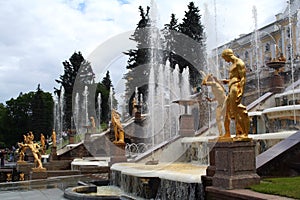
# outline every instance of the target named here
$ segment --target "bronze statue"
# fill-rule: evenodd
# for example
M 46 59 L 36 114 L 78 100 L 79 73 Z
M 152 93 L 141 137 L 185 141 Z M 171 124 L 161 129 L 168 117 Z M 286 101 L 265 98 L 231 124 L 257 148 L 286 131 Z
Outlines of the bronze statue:
M 214 98 L 213 99 L 209 98 L 206 99 L 211 102 L 213 101 L 217 101 L 218 104 L 216 110 L 216 120 L 218 128 L 219 134 L 219 136 L 223 136 L 224 135 L 222 125 L 222 118 L 224 118 L 224 116 L 229 117 L 228 115 L 225 115 L 225 102 L 227 97 L 226 96 L 226 92 L 224 87 L 220 81 L 214 76 L 211 74 L 207 74 L 209 75 L 206 75 L 202 82 L 202 85 L 211 86 L 212 92 L 214 94 Z
M 114 131 L 115 136 L 115 140 L 112 142 L 117 143 L 124 143 L 124 130 L 122 126 L 120 121 L 120 117 L 116 110 L 113 109 L 111 113 L 111 120 Z
M 249 140 L 248 134 L 250 127 L 250 120 L 245 106 L 241 102 L 246 82 L 246 68 L 244 62 L 240 59 L 236 57 L 231 49 L 225 49 L 222 53 L 222 58 L 227 62 L 232 63 L 229 70 L 229 80 L 223 80 L 223 83 L 228 85 L 229 90 L 226 102 L 226 116 L 230 116 L 225 118 L 224 125 L 225 129 L 225 133 L 224 137 L 230 138 L 230 118 L 235 120 L 236 135 L 233 139 L 237 141 Z

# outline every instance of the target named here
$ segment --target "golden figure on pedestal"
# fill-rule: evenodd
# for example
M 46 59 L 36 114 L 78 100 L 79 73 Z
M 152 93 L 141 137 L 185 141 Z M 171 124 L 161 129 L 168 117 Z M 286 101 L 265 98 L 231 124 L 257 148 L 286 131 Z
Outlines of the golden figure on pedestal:
M 232 139 L 235 141 L 249 141 L 248 134 L 250 127 L 250 120 L 245 106 L 241 102 L 246 82 L 246 68 L 244 63 L 240 58 L 236 57 L 231 49 L 225 49 L 222 53 L 222 58 L 227 62 L 233 63 L 232 64 L 229 69 L 229 80 L 223 80 L 223 83 L 228 85 L 229 90 L 226 102 L 226 113 L 225 115 L 230 117 L 225 117 L 224 126 L 225 130 L 225 134 L 222 138 L 230 138 L 230 119 L 236 120 L 235 121 L 236 136 Z
M 56 133 L 54 129 L 53 129 L 51 137 L 52 141 L 52 147 L 56 147 Z
M 46 154 L 45 153 L 46 147 L 45 139 L 45 136 L 41 133 L 40 139 L 41 147 L 42 155 Z
M 117 111 L 113 109 L 111 113 L 111 120 L 114 131 L 115 136 L 115 140 L 112 142 L 117 143 L 124 143 L 124 130 L 121 124 L 120 120 L 120 116 L 117 112 Z
M 34 162 L 36 163 L 36 167 L 33 169 L 41 170 L 45 170 L 45 169 L 42 165 L 41 159 L 41 155 L 39 151 L 41 148 L 38 144 L 33 142 L 34 138 L 34 136 L 32 132 L 30 132 L 26 135 L 28 136 L 24 135 L 24 143 L 18 143 L 19 149 L 19 159 L 18 163 L 20 163 L 24 162 L 24 157 L 26 149 L 29 148 L 31 151 L 34 158 Z

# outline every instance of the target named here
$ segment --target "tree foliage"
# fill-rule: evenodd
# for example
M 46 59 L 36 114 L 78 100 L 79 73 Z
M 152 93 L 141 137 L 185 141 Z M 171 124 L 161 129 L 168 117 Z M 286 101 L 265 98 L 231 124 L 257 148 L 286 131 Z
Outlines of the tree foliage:
M 101 122 L 104 123 L 108 123 L 110 118 L 111 105 L 110 104 L 110 96 L 111 88 L 113 88 L 112 82 L 110 76 L 109 71 L 107 71 L 105 77 L 103 77 L 102 81 L 97 84 L 96 93 L 97 94 L 96 97 L 97 99 L 99 92 L 101 95 Z M 115 100 L 114 90 L 112 90 L 113 92 L 113 96 L 112 94 L 113 100 L 113 107 L 116 108 L 118 103 L 116 99 Z M 97 103 L 97 109 L 99 105 Z M 98 112 L 98 109 L 97 110 Z
M 201 76 L 199 72 L 204 66 L 206 62 L 206 58 L 205 54 L 206 50 L 205 41 L 204 27 L 201 23 L 201 16 L 198 7 L 192 2 L 190 2 L 181 23 L 179 23 L 174 13 L 171 17 L 169 24 L 166 24 L 161 32 L 155 27 L 153 27 L 153 22 L 149 13 L 150 7 L 147 7 L 146 13 L 140 5 L 139 10 L 141 18 L 134 33 L 130 39 L 135 41 L 137 45 L 137 49 L 131 49 L 124 53 L 128 56 L 127 66 L 128 72 L 124 75 L 124 79 L 126 79 L 126 94 L 125 94 L 130 113 L 131 102 L 135 94 L 135 88 L 138 87 L 138 92 L 142 94 L 147 100 L 149 71 L 150 69 L 148 64 L 153 61 L 151 57 L 156 56 L 154 65 L 159 66 L 160 64 L 165 65 L 167 60 L 170 62 L 170 67 L 174 69 L 176 65 L 178 65 L 181 73 L 185 67 L 189 67 L 190 75 L 190 84 L 194 87 L 198 86 L 201 82 Z M 153 40 L 162 46 L 153 46 Z M 189 43 L 185 42 L 187 40 L 191 41 Z
M 73 90 L 76 78 L 79 80 L 76 80 L 80 83 L 76 86 L 79 91 L 83 91 L 85 86 L 88 85 L 94 84 L 94 78 L 95 76 L 90 63 L 84 59 L 84 58 L 81 53 L 82 52 L 74 52 L 72 56 L 70 57 L 68 62 L 67 60 L 62 63 L 64 68 L 64 73 L 55 81 L 60 84 L 60 89 L 55 88 L 55 92 L 60 98 L 61 91 L 61 87 L 63 87 L 65 92 L 63 97 L 65 102 L 64 111 L 63 128 L 64 130 L 71 129 L 72 121 L 72 101 L 73 103 L 72 96 Z
M 37 91 L 33 92 L 25 93 L 26 94 L 21 93 L 16 99 L 11 98 L 9 101 L 6 101 L 6 107 L 2 103 L 0 106 L 0 139 L 5 142 L 6 146 L 15 145 L 19 141 L 23 141 L 23 135 L 32 130 L 37 141 L 40 137 L 40 133 L 43 133 L 45 135 L 50 135 L 53 123 L 53 101 L 51 93 L 45 92 L 38 85 Z
M 189 67 L 190 73 L 190 82 L 192 86 L 198 86 L 201 82 L 201 77 L 198 70 L 202 70 L 206 62 L 206 54 L 205 56 L 206 48 L 205 41 L 204 27 L 201 23 L 201 17 L 200 12 L 193 2 L 188 3 L 188 11 L 186 11 L 183 19 L 181 23 L 177 25 L 177 20 L 174 14 L 171 15 L 171 19 L 170 23 L 165 25 L 165 34 L 166 42 L 170 51 L 168 55 L 168 58 L 173 69 L 177 63 L 181 72 L 182 72 L 184 68 Z M 182 34 L 188 37 L 194 41 L 189 43 L 181 41 L 181 37 L 178 37 L 178 34 Z

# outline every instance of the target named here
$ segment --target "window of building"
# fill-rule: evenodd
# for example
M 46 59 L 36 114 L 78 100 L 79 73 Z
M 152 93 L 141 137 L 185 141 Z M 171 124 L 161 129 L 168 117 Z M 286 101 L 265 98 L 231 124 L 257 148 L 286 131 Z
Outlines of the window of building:
M 269 52 L 270 50 L 270 44 L 268 43 L 266 43 L 265 48 L 265 52 Z

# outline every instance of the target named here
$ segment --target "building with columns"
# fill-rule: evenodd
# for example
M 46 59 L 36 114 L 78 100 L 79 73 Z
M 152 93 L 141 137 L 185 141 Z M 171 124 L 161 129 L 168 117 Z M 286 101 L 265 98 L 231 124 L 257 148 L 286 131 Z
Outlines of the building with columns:
M 256 133 L 274 131 L 281 128 L 286 129 L 300 127 L 300 47 L 300 0 L 289 0 L 283 7 L 284 12 L 274 15 L 274 22 L 260 28 L 256 28 L 253 32 L 241 35 L 237 38 L 212 50 L 211 56 L 208 60 L 208 65 L 210 68 L 206 70 L 215 74 L 221 79 L 228 79 L 228 72 L 227 65 L 221 57 L 222 50 L 229 48 L 233 50 L 236 55 L 244 61 L 247 69 L 247 82 L 243 100 L 243 104 L 248 106 L 248 111 L 250 114 L 252 122 L 251 132 Z M 285 64 L 279 69 L 272 68 L 269 63 L 280 61 L 285 59 Z M 276 127 L 272 126 L 279 125 Z

